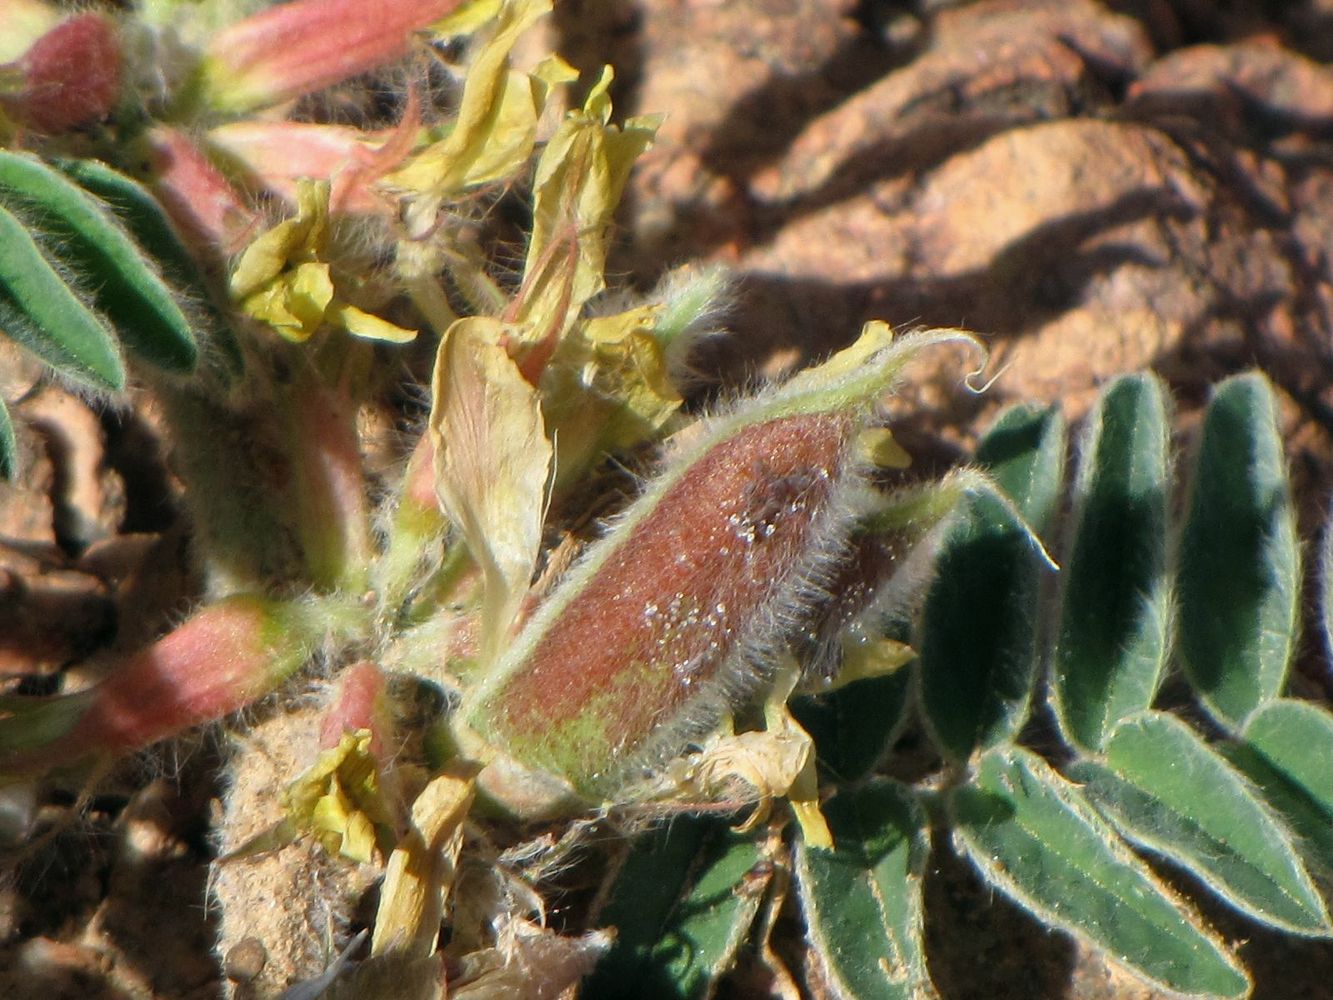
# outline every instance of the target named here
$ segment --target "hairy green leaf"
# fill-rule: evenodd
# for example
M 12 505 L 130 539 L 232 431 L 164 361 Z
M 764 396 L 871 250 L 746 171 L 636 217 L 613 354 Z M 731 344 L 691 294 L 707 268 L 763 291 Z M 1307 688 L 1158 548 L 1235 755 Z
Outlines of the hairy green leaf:
M 1157 690 L 1168 651 L 1170 610 L 1166 547 L 1169 429 L 1164 393 L 1158 379 L 1142 373 L 1117 379 L 1109 386 L 1088 418 L 1075 494 L 1076 518 L 1072 549 L 1064 564 L 1061 616 L 1051 679 L 1051 696 L 1063 731 L 1075 746 L 1098 751 L 1119 720 L 1149 707 Z
M 17 443 L 11 418 L 4 400 L 0 397 L 0 479 L 8 480 L 12 479 L 16 471 L 17 457 Z
M 164 281 L 129 235 L 93 197 L 34 157 L 0 150 L 0 198 L 45 235 L 44 247 L 75 279 L 87 285 L 92 304 L 110 320 L 120 338 L 138 354 L 162 369 L 181 372 L 193 371 L 198 353 L 190 324 Z
M 921 882 L 930 845 L 924 815 L 907 789 L 893 782 L 880 781 L 853 791 L 842 791 L 823 807 L 837 845 L 835 852 L 802 844 L 796 855 L 796 871 L 811 944 L 832 996 L 849 1000 L 907 1000 L 935 996 L 923 955 Z
M 13 214 L 0 206 L 0 330 L 68 376 L 102 389 L 119 390 L 124 387 L 125 373 L 111 330 L 75 296 L 63 278 L 53 269 L 25 227 Z
M 599 923 L 617 929 L 616 943 L 579 992 L 585 1000 L 610 1000 L 621 997 L 648 1000 L 703 997 L 710 995 L 718 977 L 730 967 L 751 926 L 764 895 L 766 879 L 749 886 L 745 876 L 763 865 L 762 853 L 753 838 L 732 833 L 716 820 L 685 816 L 640 838 L 619 871 Z
M 1240 997 L 1250 992 L 1248 977 L 1221 943 L 1205 931 L 1200 919 L 1155 878 L 1145 864 L 1128 850 L 1114 830 L 1084 798 L 1079 789 L 1060 778 L 1040 758 L 1020 748 L 1004 746 L 981 757 L 973 782 L 953 789 L 948 797 L 956 845 L 988 882 L 1051 925 L 1057 926 L 1104 950 L 1114 960 L 1151 981 L 1181 993 L 1215 997 Z
M 1324 874 L 1333 876 L 1333 714 L 1316 704 L 1282 698 L 1262 708 L 1252 719 L 1244 735 L 1244 741 L 1227 749 L 1228 756 L 1259 788 L 1270 804 L 1303 839 L 1301 846 Z
M 953 759 L 966 759 L 976 749 L 992 746 L 1013 736 L 1026 716 L 1036 662 L 1036 610 L 1039 579 L 1037 555 L 1027 530 L 998 498 L 983 494 L 968 495 L 945 532 L 937 561 L 937 575 L 929 591 L 917 646 L 920 653 L 920 692 L 928 726 L 941 749 Z
M 1058 407 L 1021 404 L 1006 409 L 979 442 L 975 455 L 976 464 L 987 470 L 995 481 L 1012 499 L 1033 530 L 1040 533 L 1047 529 L 1059 502 L 1064 473 L 1066 421 Z
M 1320 936 L 1333 932 L 1323 901 L 1303 866 L 1288 833 L 1255 796 L 1245 780 L 1180 719 L 1160 713 L 1146 713 L 1119 726 L 1107 741 L 1105 765 L 1086 761 L 1069 767 L 1068 772 L 1129 840 L 1174 861 L 1197 875 L 1209 889 L 1261 922 L 1295 933 Z
M 191 317 L 200 328 L 201 340 L 216 352 L 216 359 L 228 375 L 237 375 L 243 370 L 243 355 L 230 324 L 211 300 L 203 274 L 177 234 L 161 205 L 148 189 L 130 177 L 99 161 L 81 159 L 59 161 L 54 165 L 107 206 L 136 242 L 158 266 L 175 293 L 191 304 Z M 206 351 L 203 362 L 212 360 Z
M 1250 373 L 1231 378 L 1218 387 L 1206 414 L 1191 504 L 1182 540 L 1178 575 L 1181 649 L 1188 678 L 1218 722 L 1238 728 L 1263 704 L 1277 697 L 1283 688 L 1295 638 L 1300 573 L 1298 545 L 1283 452 L 1271 389 L 1262 374 Z

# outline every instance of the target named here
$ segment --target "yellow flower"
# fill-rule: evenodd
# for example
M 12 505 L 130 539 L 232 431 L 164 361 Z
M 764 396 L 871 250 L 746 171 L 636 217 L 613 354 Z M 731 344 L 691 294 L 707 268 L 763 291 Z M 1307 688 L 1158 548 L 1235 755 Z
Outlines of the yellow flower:
M 324 258 L 328 242 L 329 182 L 302 180 L 297 185 L 297 217 L 284 220 L 261 234 L 244 249 L 229 281 L 232 296 L 246 314 L 268 325 L 289 342 L 305 342 L 324 324 L 342 328 L 357 337 L 401 343 L 414 339 L 416 331 L 401 328 L 346 302 L 339 296 L 330 262 Z

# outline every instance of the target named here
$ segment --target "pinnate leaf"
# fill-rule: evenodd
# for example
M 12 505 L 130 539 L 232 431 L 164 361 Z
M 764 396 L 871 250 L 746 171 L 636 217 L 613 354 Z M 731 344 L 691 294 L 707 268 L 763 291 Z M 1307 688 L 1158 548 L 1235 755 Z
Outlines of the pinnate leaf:
M 52 266 L 21 221 L 0 206 L 0 327 L 13 339 L 68 376 L 101 389 L 120 390 L 125 385 L 125 373 L 112 330 L 73 293 L 62 276 Z
M 1046 531 L 1058 506 L 1064 473 L 1066 423 L 1058 407 L 1018 404 L 1003 412 L 978 443 L 975 461 L 1014 502 L 1034 532 Z
M 929 728 L 941 749 L 953 759 L 965 759 L 976 749 L 995 745 L 1014 735 L 1026 715 L 1036 663 L 1036 600 L 1039 581 L 1037 555 L 1026 526 L 1020 523 L 1011 508 L 992 495 L 979 493 L 967 496 L 944 534 L 937 563 L 937 576 L 928 593 L 919 639 L 921 698 Z
M 122 226 L 102 204 L 55 169 L 29 155 L 0 150 L 0 199 L 43 235 L 42 249 L 73 279 L 87 285 L 89 302 L 114 326 L 117 335 L 140 356 L 161 369 L 180 372 L 193 372 L 197 359 L 197 348 L 190 323 L 155 267 Z
M 1107 740 L 1105 764 L 1084 761 L 1068 768 L 1068 773 L 1128 839 L 1179 864 L 1196 874 L 1208 888 L 1259 921 L 1299 934 L 1324 935 L 1333 932 L 1323 902 L 1300 861 L 1289 833 L 1254 795 L 1247 781 L 1183 722 L 1173 716 L 1153 712 L 1125 721 Z
M 1333 713 L 1315 704 L 1281 698 L 1264 707 L 1251 719 L 1242 741 L 1229 748 L 1228 756 L 1259 788 L 1269 803 L 1303 839 L 1300 846 L 1325 875 L 1333 875 Z
M 193 306 L 190 316 L 201 339 L 216 351 L 216 357 L 203 356 L 203 362 L 217 361 L 227 376 L 238 375 L 243 369 L 243 354 L 229 323 L 211 301 L 202 272 L 185 247 L 160 203 L 144 186 L 128 176 L 97 160 L 79 159 L 56 161 L 55 166 L 106 206 L 156 265 L 175 293 Z

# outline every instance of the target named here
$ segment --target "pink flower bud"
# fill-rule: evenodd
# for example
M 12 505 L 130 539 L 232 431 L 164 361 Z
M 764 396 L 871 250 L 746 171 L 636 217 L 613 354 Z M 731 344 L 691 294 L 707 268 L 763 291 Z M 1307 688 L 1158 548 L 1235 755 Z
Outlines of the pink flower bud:
M 38 711 L 55 721 L 43 734 L 25 723 L 22 711 L 0 722 L 0 745 L 8 750 L 0 756 L 0 771 L 15 772 L 39 770 L 90 757 L 112 757 L 138 750 L 239 709 L 268 693 L 304 663 L 321 626 L 294 609 L 258 597 L 236 596 L 208 606 L 154 644 L 126 659 L 94 689 L 38 702 Z M 5 725 L 21 736 L 6 740 Z
M 121 77 L 121 51 L 115 28 L 109 20 L 97 13 L 84 13 L 69 18 L 41 36 L 17 63 L 24 76 L 24 86 L 16 98 L 6 102 L 17 118 L 30 127 L 46 133 L 58 133 L 100 120 L 110 114 L 118 97 Z
M 152 187 L 159 200 L 189 243 L 206 247 L 228 254 L 238 251 L 255 231 L 260 217 L 243 199 L 241 194 L 193 141 L 184 134 L 160 125 L 146 137 L 147 155 L 152 173 Z
M 343 670 L 335 696 L 322 721 L 319 745 L 322 750 L 337 746 L 345 733 L 366 729 L 371 732 L 370 752 L 379 760 L 385 760 L 386 740 L 390 738 L 392 721 L 387 700 L 385 675 L 375 663 L 368 661 L 361 661 Z
M 207 101 L 216 108 L 229 111 L 243 111 L 284 101 L 334 84 L 402 57 L 409 51 L 411 33 L 438 21 L 457 7 L 462 0 L 295 0 L 262 11 L 220 32 L 208 47 L 205 72 Z

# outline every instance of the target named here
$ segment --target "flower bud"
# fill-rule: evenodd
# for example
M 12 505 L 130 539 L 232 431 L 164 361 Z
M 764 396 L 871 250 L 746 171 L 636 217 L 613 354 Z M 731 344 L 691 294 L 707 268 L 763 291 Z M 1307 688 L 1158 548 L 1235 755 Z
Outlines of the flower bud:
M 384 0 L 370 5 L 363 0 L 295 0 L 264 10 L 218 33 L 208 47 L 204 72 L 206 101 L 216 109 L 238 113 L 298 97 L 376 68 L 408 53 L 411 34 L 441 19 L 459 5 L 460 0 Z
M 83 12 L 58 24 L 35 41 L 18 62 L 24 80 L 19 93 L 4 101 L 14 115 L 25 124 L 42 132 L 56 134 L 100 120 L 110 113 L 119 95 L 121 76 L 121 50 L 114 26 L 104 16 Z
M 244 200 L 241 194 L 192 140 L 182 133 L 159 125 L 145 136 L 145 157 L 152 173 L 151 184 L 155 194 L 188 243 L 227 255 L 238 251 L 252 235 L 259 222 L 259 216 Z
M 312 642 L 323 633 L 323 623 L 304 609 L 251 596 L 235 596 L 206 607 L 166 636 L 125 660 L 97 687 L 68 696 L 36 700 L 26 706 L 7 705 L 12 714 L 0 721 L 0 770 L 9 773 L 39 770 L 91 757 L 110 757 L 133 752 L 244 707 L 275 688 L 307 660 Z

